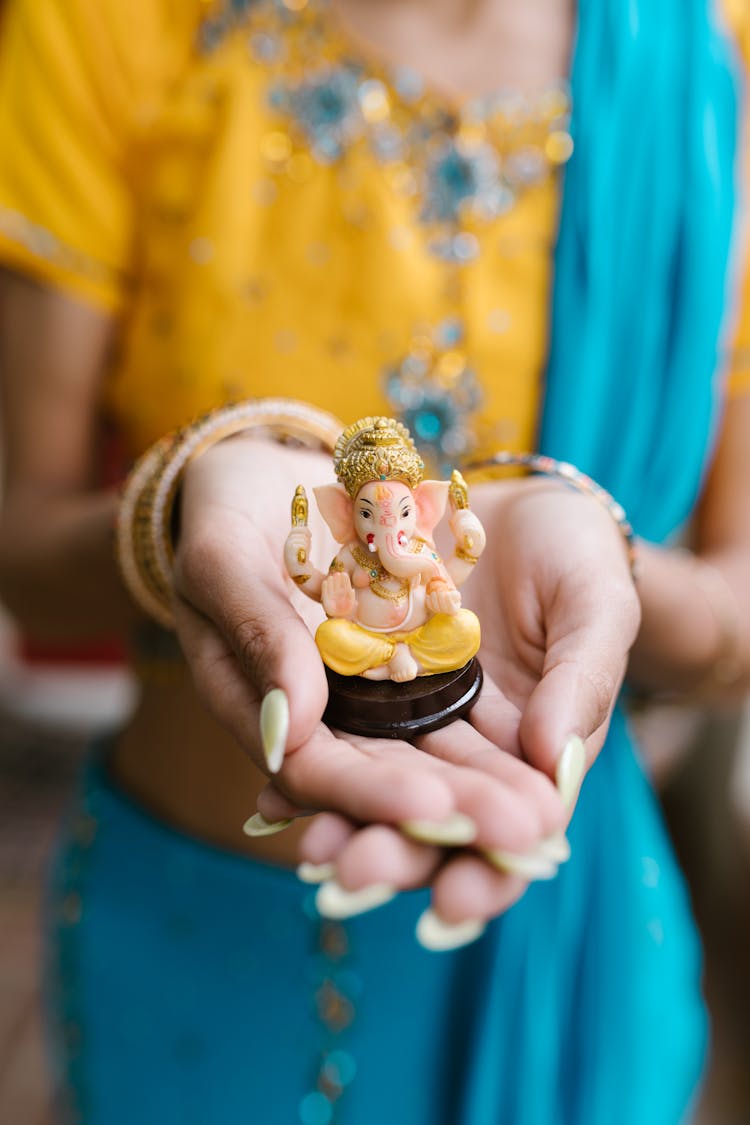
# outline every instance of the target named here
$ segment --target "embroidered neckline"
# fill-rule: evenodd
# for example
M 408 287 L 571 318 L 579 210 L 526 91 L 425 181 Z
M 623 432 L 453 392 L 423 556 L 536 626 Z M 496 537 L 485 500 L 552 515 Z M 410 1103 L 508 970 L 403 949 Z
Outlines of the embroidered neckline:
M 223 0 L 211 18 L 203 22 L 201 36 L 204 49 L 213 49 L 229 32 L 241 27 L 249 31 L 248 49 L 255 61 L 269 67 L 274 79 L 269 99 L 272 107 L 289 119 L 318 162 L 329 165 L 342 157 L 351 145 L 364 139 L 380 164 L 395 166 L 395 184 L 405 195 L 422 195 L 420 218 L 427 223 L 456 220 L 467 203 L 475 218 L 491 219 L 509 209 L 522 189 L 544 180 L 550 172 L 568 161 L 573 149 L 568 129 L 571 105 L 567 84 L 558 83 L 533 93 L 503 90 L 482 96 L 451 99 L 432 88 L 417 70 L 383 60 L 349 35 L 327 0 Z M 424 162 L 428 183 L 420 185 L 412 170 Z
M 510 210 L 523 192 L 541 183 L 570 158 L 574 147 L 569 131 L 571 100 L 566 84 L 556 84 L 531 95 L 508 90 L 452 102 L 431 88 L 417 71 L 377 58 L 351 37 L 331 8 L 330 0 L 224 0 L 202 27 L 203 49 L 211 49 L 232 30 L 248 31 L 248 50 L 253 61 L 269 69 L 268 105 L 279 117 L 279 131 L 264 138 L 264 151 L 271 173 L 297 179 L 301 164 L 311 156 L 319 165 L 337 164 L 354 146 L 366 145 L 397 195 L 413 199 L 419 221 L 427 233 L 429 253 L 448 263 L 463 265 L 476 257 L 480 248 L 472 226 L 496 219 Z
M 440 324 L 416 325 L 407 354 L 397 358 L 382 371 L 383 389 L 393 411 L 414 434 L 421 454 L 444 475 L 476 447 L 475 421 L 483 401 L 480 374 L 475 371 L 460 309 L 464 270 L 481 254 L 480 230 L 510 211 L 522 195 L 547 181 L 572 155 L 573 143 L 569 130 L 571 102 L 567 86 L 559 83 L 528 96 L 514 91 L 452 100 L 431 88 L 419 73 L 378 58 L 352 37 L 331 10 L 329 0 L 223 0 L 215 15 L 204 23 L 204 48 L 209 49 L 231 30 L 246 32 L 250 58 L 269 71 L 268 103 L 276 119 L 262 143 L 270 176 L 302 183 L 311 177 L 314 166 L 343 165 L 351 150 L 369 151 L 394 195 L 408 201 L 428 254 L 444 266 L 445 314 Z

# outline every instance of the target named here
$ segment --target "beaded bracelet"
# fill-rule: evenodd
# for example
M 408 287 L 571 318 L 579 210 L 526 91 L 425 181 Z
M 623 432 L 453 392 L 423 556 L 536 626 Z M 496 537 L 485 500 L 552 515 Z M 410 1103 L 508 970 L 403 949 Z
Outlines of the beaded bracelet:
M 500 451 L 489 457 L 469 462 L 464 467 L 465 472 L 479 472 L 494 468 L 523 467 L 534 473 L 558 479 L 580 493 L 592 497 L 605 508 L 616 522 L 624 538 L 632 577 L 635 581 L 638 576 L 638 552 L 635 534 L 623 508 L 604 488 L 571 464 L 540 454 Z
M 174 551 L 171 534 L 174 505 L 184 473 L 189 463 L 215 444 L 245 431 L 266 431 L 277 440 L 294 440 L 308 447 L 325 449 L 332 454 L 337 438 L 345 426 L 333 415 L 296 399 L 269 398 L 239 403 L 217 409 L 178 431 L 161 439 L 138 460 L 123 486 L 117 522 L 116 541 L 117 557 L 123 579 L 132 597 L 145 612 L 165 628 L 174 628 L 172 600 Z

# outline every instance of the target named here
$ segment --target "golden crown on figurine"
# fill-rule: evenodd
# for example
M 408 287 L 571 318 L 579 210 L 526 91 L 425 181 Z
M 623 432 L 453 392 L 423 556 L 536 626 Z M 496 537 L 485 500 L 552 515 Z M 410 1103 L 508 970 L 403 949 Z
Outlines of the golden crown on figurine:
M 392 418 L 379 416 L 363 418 L 349 426 L 338 438 L 334 452 L 334 469 L 338 479 L 344 486 L 350 497 L 354 498 L 366 483 L 376 480 L 401 480 L 413 489 L 422 481 L 424 465 L 408 430 L 403 424 Z

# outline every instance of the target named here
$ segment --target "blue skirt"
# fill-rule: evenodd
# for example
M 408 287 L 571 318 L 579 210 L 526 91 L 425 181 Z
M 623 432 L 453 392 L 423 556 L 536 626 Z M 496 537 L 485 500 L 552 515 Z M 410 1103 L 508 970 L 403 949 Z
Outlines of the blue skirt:
M 111 785 L 101 764 L 90 765 L 55 866 L 50 905 L 49 984 L 52 1035 L 66 1120 L 95 1125 L 330 1125 L 680 1125 L 699 1081 L 706 1042 L 705 1014 L 700 994 L 700 956 L 686 896 L 655 801 L 629 746 L 623 720 L 617 716 L 608 744 L 586 782 L 570 832 L 573 856 L 553 882 L 536 884 L 509 913 L 489 926 L 481 941 L 456 953 L 427 953 L 415 943 L 414 923 L 428 900 L 425 892 L 404 894 L 383 908 L 340 925 L 317 917 L 311 891 L 291 873 L 199 843 L 152 818 Z

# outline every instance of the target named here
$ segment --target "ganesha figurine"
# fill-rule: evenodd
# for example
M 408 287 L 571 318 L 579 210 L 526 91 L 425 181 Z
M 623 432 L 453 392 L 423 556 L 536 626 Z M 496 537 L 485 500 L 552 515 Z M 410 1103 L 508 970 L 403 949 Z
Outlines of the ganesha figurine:
M 317 629 L 316 642 L 328 674 L 330 698 L 326 722 L 354 733 L 408 738 L 443 725 L 466 713 L 479 693 L 483 674 L 475 657 L 480 645 L 480 624 L 475 614 L 463 607 L 459 588 L 472 571 L 487 541 L 481 523 L 469 507 L 466 485 L 457 471 L 450 481 L 423 480 L 424 464 L 406 427 L 389 417 L 366 417 L 345 429 L 334 450 L 334 469 L 338 482 L 313 489 L 318 507 L 340 548 L 325 574 L 310 564 L 311 533 L 307 524 L 307 499 L 300 485 L 292 503 L 292 529 L 285 543 L 285 565 L 292 580 L 310 597 L 321 603 L 327 618 Z M 432 535 L 448 507 L 454 546 L 451 558 L 441 560 Z

